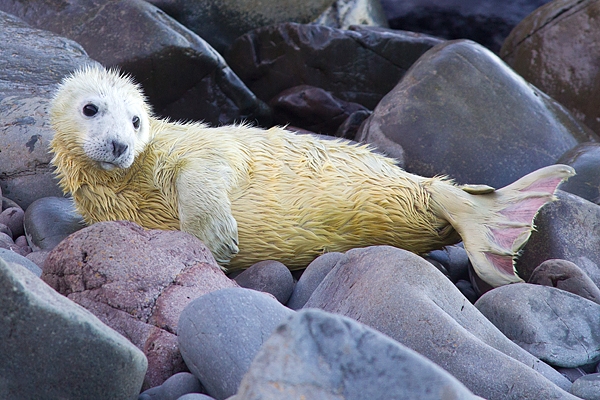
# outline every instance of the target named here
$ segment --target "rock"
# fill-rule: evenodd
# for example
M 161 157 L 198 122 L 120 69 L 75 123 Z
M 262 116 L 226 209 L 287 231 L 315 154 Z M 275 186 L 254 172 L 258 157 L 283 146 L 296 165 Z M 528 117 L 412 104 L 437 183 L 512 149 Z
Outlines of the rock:
M 532 234 L 516 263 L 516 268 L 519 274 L 523 279 L 528 280 L 536 267 L 548 259 L 562 259 L 573 262 L 589 276 L 596 286 L 600 287 L 600 233 L 597 228 L 600 224 L 600 206 L 585 200 L 575 195 L 558 190 L 556 193 L 557 201 L 545 205 L 538 213 L 535 220 L 536 229 Z
M 487 399 L 562 398 L 572 398 L 555 383 L 568 390 L 570 382 L 546 364 L 540 361 L 501 334 L 456 288 L 453 284 L 428 262 L 410 252 L 387 246 L 377 246 L 348 251 L 315 291 L 305 306 L 318 308 L 350 317 L 371 327 L 425 356 L 453 375 L 475 394 Z
M 357 134 L 357 140 L 371 143 L 385 152 L 386 140 L 398 143 L 404 150 L 404 166 L 407 171 L 424 176 L 447 175 L 461 184 L 485 184 L 495 187 L 502 187 L 541 167 L 552 164 L 566 151 L 581 142 L 596 140 L 596 135 L 577 121 L 558 104 L 510 70 L 501 60 L 488 50 L 474 42 L 459 40 L 440 44 L 423 55 L 392 91 L 384 97 Z
M 301 85 L 309 85 L 323 89 L 342 101 L 357 103 L 372 110 L 384 95 L 390 91 L 410 67 L 424 53 L 442 40 L 430 36 L 406 32 L 401 32 L 374 27 L 354 26 L 348 31 L 316 25 L 304 25 L 292 23 L 284 23 L 254 30 L 236 39 L 226 57 L 230 66 L 257 96 L 264 101 L 269 101 L 284 90 Z
M 520 283 L 502 286 L 484 294 L 475 305 L 483 314 L 511 340 L 538 358 L 555 366 L 573 368 L 600 361 L 600 333 L 597 328 L 600 324 L 600 305 L 567 292 L 550 287 Z
M 453 1 L 443 0 L 406 0 L 402 1 L 388 0 L 382 0 L 382 6 L 392 28 L 425 33 L 448 39 L 470 39 L 479 43 L 497 53 L 505 39 L 514 27 L 530 13 L 550 0 L 507 0 L 503 1 L 491 0 L 457 0 Z
M 2 233 L 6 235 L 12 239 L 13 236 L 12 232 L 8 226 L 4 224 L 0 224 L 0 233 Z
M 177 334 L 180 349 L 187 366 L 205 387 L 208 394 L 219 400 L 224 399 L 235 394 L 243 377 L 260 347 L 282 321 L 293 313 L 268 295 L 252 290 L 240 288 L 231 288 L 213 292 L 195 299 L 182 312 L 179 321 Z
M 88 309 L 109 326 L 128 338 L 147 355 L 149 365 L 143 389 L 161 385 L 169 376 L 187 370 L 178 349 L 175 333 L 180 312 L 193 299 L 214 290 L 238 286 L 223 274 L 208 249 L 195 237 L 180 231 L 145 230 L 132 222 L 119 221 L 97 223 L 74 233 L 53 249 L 46 260 L 42 278 L 60 293 Z
M 575 264 L 567 260 L 551 259 L 543 262 L 534 270 L 527 283 L 529 283 L 553 287 L 573 293 L 596 303 L 600 304 L 600 290 L 588 276 Z
M 480 293 L 475 289 L 470 281 L 460 279 L 455 284 L 458 290 L 473 304 L 475 303 L 480 296 Z
M 600 51 L 600 30 L 597 23 L 600 6 L 597 2 L 588 0 L 561 0 L 550 2 L 534 11 L 520 22 L 506 39 L 500 52 L 501 57 L 520 75 L 565 106 L 579 119 L 596 132 L 600 132 L 600 96 L 596 88 L 600 85 L 600 71 L 597 58 L 592 55 Z
M 300 278 L 295 286 L 291 296 L 287 303 L 287 307 L 297 310 L 303 307 L 314 291 L 323 280 L 328 273 L 333 269 L 339 260 L 343 258 L 343 253 L 337 252 L 332 252 L 323 254 L 310 263 Z
M 292 275 L 290 271 L 285 265 L 280 262 L 272 260 L 267 260 L 256 263 L 234 278 L 235 282 L 242 287 L 269 293 L 273 295 L 280 303 L 285 304 L 288 300 L 294 288 L 294 283 Z
M 108 67 L 116 66 L 134 76 L 137 82 L 141 83 L 156 113 L 177 120 L 201 120 L 218 125 L 246 119 L 268 119 L 268 108 L 254 96 L 231 70 L 220 55 L 202 39 L 154 6 L 142 0 L 123 0 L 104 2 L 85 0 L 66 4 L 41 0 L 25 2 L 0 2 L 0 9 L 23 18 L 31 25 L 57 33 L 80 43 L 93 58 Z
M 364 121 L 371 115 L 370 111 L 359 110 L 350 114 L 346 120 L 339 126 L 334 136 L 335 136 L 355 141 L 356 134 Z
M 269 104 L 273 108 L 274 118 L 274 123 L 280 125 L 291 125 L 320 134 L 335 135 L 340 125 L 356 112 L 369 113 L 367 109 L 360 104 L 342 101 L 323 89 L 306 85 L 300 85 L 283 91 L 272 99 Z
M 12 233 L 13 238 L 16 238 L 24 234 L 23 222 L 24 216 L 24 211 L 19 207 L 10 207 L 0 213 L 0 224 L 4 224 L 9 228 Z
M 85 227 L 85 223 L 82 216 L 77 213 L 72 199 L 59 197 L 44 197 L 33 202 L 27 209 L 24 215 L 24 229 L 30 246 L 34 251 L 43 250 L 51 250 L 70 234 L 79 230 Z
M 589 400 L 600 400 L 600 374 L 596 373 L 587 375 L 580 378 L 575 381 L 572 386 L 571 391 L 574 395 L 582 399 Z
M 203 387 L 195 376 L 188 372 L 180 372 L 170 377 L 161 385 L 147 390 L 140 394 L 137 400 L 177 400 L 187 393 L 200 393 L 203 391 Z
M 25 256 L 26 258 L 34 263 L 41 269 L 43 269 L 45 261 L 50 251 L 46 251 L 42 250 L 40 251 L 35 251 L 30 253 Z
M 35 200 L 41 197 L 62 195 L 61 191 L 53 177 L 52 169 L 49 164 L 51 157 L 48 150 L 48 145 L 53 133 L 47 121 L 47 112 L 52 93 L 63 76 L 78 67 L 91 62 L 82 47 L 74 42 L 45 31 L 34 29 L 18 18 L 0 11 L 0 40 L 4 56 L 0 57 L 0 121 L 2 121 L 2 147 L 0 151 L 0 184 L 3 196 L 9 197 L 25 210 Z
M 42 273 L 42 269 L 37 265 L 33 262 L 21 255 L 15 252 L 8 249 L 0 248 L 0 256 L 6 263 L 11 264 L 18 264 L 28 270 L 34 274 L 38 277 L 40 277 Z
M 176 400 L 214 400 L 214 398 L 203 394 L 191 393 L 180 397 Z M 229 398 L 229 400 L 233 400 L 233 396 L 232 398 Z
M 14 242 L 12 238 L 12 237 L 5 233 L 1 232 L 0 233 L 0 248 L 7 249 L 9 250 L 20 254 L 21 253 L 21 249 Z
M 99 321 L 96 317 L 71 301 L 55 292 L 34 275 L 21 266 L 14 264 L 10 266 L 0 259 L 0 339 L 2 343 L 0 350 L 0 377 L 0 391 L 2 397 L 17 399 L 34 398 L 91 399 L 95 398 L 116 399 L 132 399 L 138 395 L 146 370 L 147 362 L 143 354 L 126 339 Z
M 383 27 L 388 28 L 388 22 L 379 0 L 337 0 L 311 23 L 342 29 L 347 29 L 354 25 L 366 25 Z
M 455 283 L 461 279 L 468 279 L 469 275 L 468 271 L 470 262 L 467 253 L 462 245 L 454 245 L 452 246 L 447 246 L 440 250 L 433 251 L 427 254 L 427 258 L 440 262 L 448 272 L 449 278 Z
M 300 311 L 278 327 L 261 348 L 242 381 L 236 400 L 251 399 L 385 399 L 440 399 L 444 398 L 477 399 L 466 387 L 447 372 L 424 357 L 378 332 L 349 318 L 312 309 Z
M 559 185 L 559 189 L 574 194 L 583 198 L 596 204 L 600 204 L 600 143 L 587 142 L 579 144 L 564 154 L 558 159 L 557 163 L 571 165 L 575 170 L 577 174 Z

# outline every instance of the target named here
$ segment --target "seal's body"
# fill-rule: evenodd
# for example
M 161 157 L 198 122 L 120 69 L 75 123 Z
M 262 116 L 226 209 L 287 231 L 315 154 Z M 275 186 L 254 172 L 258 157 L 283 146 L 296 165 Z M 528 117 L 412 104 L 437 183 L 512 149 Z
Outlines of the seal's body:
M 426 178 L 407 173 L 395 165 L 393 160 L 372 152 L 366 146 L 296 134 L 280 128 L 265 130 L 241 125 L 211 128 L 199 123 L 179 124 L 153 118 L 138 87 L 127 78 L 100 68 L 86 68 L 65 79 L 54 100 L 51 111 L 52 123 L 56 133 L 51 145 L 60 182 L 65 192 L 72 193 L 76 206 L 88 223 L 110 220 L 131 220 L 147 228 L 183 230 L 193 234 L 205 242 L 220 263 L 230 269 L 247 267 L 258 261 L 269 259 L 279 260 L 291 268 L 302 268 L 324 251 L 344 251 L 356 247 L 387 244 L 422 253 L 459 241 L 461 236 L 475 269 L 484 280 L 495 286 L 520 280 L 513 270 L 513 257 L 529 237 L 533 218 L 539 208 L 550 199 L 559 182 L 573 173 L 571 168 L 558 165 L 539 170 L 505 188 L 496 191 L 488 187 L 459 187 L 442 178 Z

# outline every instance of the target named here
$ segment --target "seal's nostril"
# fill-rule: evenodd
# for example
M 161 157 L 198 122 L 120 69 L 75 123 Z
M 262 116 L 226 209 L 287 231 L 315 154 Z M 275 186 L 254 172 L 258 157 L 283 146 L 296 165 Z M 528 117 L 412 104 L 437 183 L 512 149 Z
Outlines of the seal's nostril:
M 111 142 L 112 146 L 112 152 L 115 157 L 119 157 L 127 151 L 128 147 L 128 145 L 114 140 Z

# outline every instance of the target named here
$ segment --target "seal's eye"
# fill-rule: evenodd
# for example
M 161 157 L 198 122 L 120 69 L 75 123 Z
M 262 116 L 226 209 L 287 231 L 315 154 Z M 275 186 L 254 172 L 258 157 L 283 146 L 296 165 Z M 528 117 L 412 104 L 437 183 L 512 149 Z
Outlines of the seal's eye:
M 92 104 L 88 104 L 83 107 L 83 113 L 85 116 L 92 117 L 98 113 L 98 108 L 96 105 Z
M 139 129 L 140 125 L 140 121 L 139 117 L 135 116 L 134 116 L 132 120 L 133 125 L 136 130 Z

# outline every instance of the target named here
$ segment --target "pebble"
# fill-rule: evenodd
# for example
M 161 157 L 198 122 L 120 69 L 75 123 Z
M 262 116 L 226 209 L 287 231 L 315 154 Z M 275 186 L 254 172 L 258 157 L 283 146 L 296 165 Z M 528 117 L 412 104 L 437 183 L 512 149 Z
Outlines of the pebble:
M 175 374 L 170 377 L 161 385 L 147 390 L 141 393 L 137 400 L 177 400 L 186 394 L 193 393 L 202 393 L 203 387 L 195 376 L 188 372 L 181 372 Z
M 0 248 L 0 256 L 5 262 L 18 264 L 23 267 L 27 269 L 34 274 L 39 277 L 40 277 L 42 273 L 42 269 L 37 265 L 33 262 L 25 257 L 13 251 L 4 248 Z
M 583 376 L 575 381 L 572 386 L 571 391 L 574 395 L 582 399 L 589 400 L 600 400 L 600 373 L 596 373 Z
M 543 261 L 532 273 L 527 283 L 529 283 L 553 287 L 575 294 L 599 304 L 600 304 L 600 290 L 592 280 L 576 264 L 566 260 L 554 259 Z
M 273 295 L 280 303 L 285 304 L 288 300 L 294 288 L 294 283 L 292 275 L 290 271 L 285 265 L 280 262 L 272 260 L 265 260 L 253 265 L 235 277 L 234 280 L 242 287 L 269 293 Z
M 19 207 L 11 207 L 6 209 L 0 213 L 0 224 L 4 224 L 9 228 L 12 233 L 13 239 L 23 235 L 24 233 L 23 221 L 24 217 L 24 211 Z
M 335 252 L 331 252 L 322 255 L 309 264 L 295 286 L 290 298 L 287 303 L 287 307 L 296 310 L 302 308 L 316 288 L 323 280 L 328 273 L 333 269 L 339 260 L 343 257 L 343 253 Z

